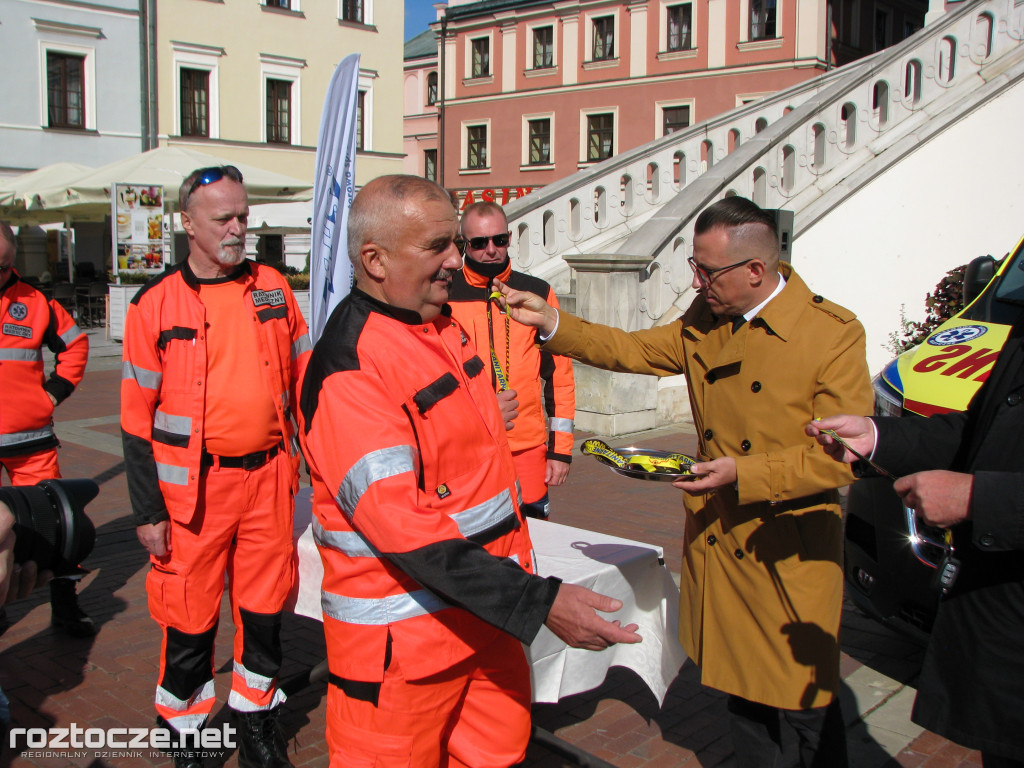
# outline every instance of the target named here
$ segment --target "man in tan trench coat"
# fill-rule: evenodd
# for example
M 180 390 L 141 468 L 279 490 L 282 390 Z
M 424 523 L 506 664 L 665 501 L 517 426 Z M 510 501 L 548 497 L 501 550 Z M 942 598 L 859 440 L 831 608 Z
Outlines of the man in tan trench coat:
M 812 293 L 788 264 L 779 264 L 779 246 L 773 218 L 747 199 L 731 197 L 710 206 L 697 220 L 690 262 L 698 295 L 678 322 L 632 333 L 588 323 L 550 307 L 538 297 L 500 285 L 513 319 L 540 328 L 548 350 L 601 368 L 663 376 L 686 373 L 694 424 L 700 438 L 696 481 L 677 481 L 676 486 L 687 492 L 679 635 L 686 652 L 701 667 L 703 684 L 727 692 L 737 767 L 780 765 L 785 732 L 796 732 L 801 766 L 846 767 L 845 730 L 839 710 L 839 632 L 842 597 L 842 523 L 837 489 L 853 481 L 850 470 L 821 453 L 802 428 L 810 419 L 844 413 L 868 414 L 872 406 L 863 328 L 851 312 Z

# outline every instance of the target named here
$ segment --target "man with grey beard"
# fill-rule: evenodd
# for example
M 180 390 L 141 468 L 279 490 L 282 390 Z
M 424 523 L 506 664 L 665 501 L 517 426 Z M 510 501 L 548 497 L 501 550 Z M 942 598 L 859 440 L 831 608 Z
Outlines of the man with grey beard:
M 240 171 L 232 165 L 199 169 L 184 179 L 179 192 L 181 219 L 191 247 L 188 258 L 151 281 L 136 295 L 126 313 L 121 394 L 121 420 L 128 487 L 139 540 L 149 553 L 152 567 L 146 580 L 151 614 L 162 630 L 160 670 L 155 702 L 158 723 L 172 731 L 175 768 L 195 768 L 203 763 L 192 733 L 202 728 L 214 706 L 213 650 L 226 571 L 229 577 L 235 634 L 232 684 L 228 703 L 236 719 L 239 766 L 265 768 L 291 765 L 276 719 L 285 696 L 275 682 L 281 665 L 280 614 L 292 582 L 292 512 L 299 460 L 293 416 L 299 381 L 311 349 L 305 324 L 287 282 L 276 270 L 245 259 L 248 202 Z

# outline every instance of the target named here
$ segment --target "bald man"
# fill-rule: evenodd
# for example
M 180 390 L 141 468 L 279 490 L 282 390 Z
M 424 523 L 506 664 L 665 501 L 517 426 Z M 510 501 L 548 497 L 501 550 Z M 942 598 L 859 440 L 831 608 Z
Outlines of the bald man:
M 322 600 L 329 667 L 327 734 L 332 768 L 362 765 L 432 767 L 504 768 L 522 761 L 530 731 L 530 678 L 521 643 L 530 643 L 543 624 L 574 647 L 601 649 L 617 642 L 639 642 L 635 624 L 625 628 L 596 616 L 595 610 L 617 611 L 621 602 L 535 573 L 532 547 L 517 488 L 515 468 L 505 433 L 511 412 L 502 413 L 485 364 L 447 305 L 452 276 L 460 266 L 455 210 L 443 188 L 416 176 L 385 176 L 371 181 L 356 197 L 348 218 L 348 247 L 356 278 L 354 290 L 335 308 L 315 349 L 301 390 L 301 431 L 314 490 L 314 533 L 324 564 Z

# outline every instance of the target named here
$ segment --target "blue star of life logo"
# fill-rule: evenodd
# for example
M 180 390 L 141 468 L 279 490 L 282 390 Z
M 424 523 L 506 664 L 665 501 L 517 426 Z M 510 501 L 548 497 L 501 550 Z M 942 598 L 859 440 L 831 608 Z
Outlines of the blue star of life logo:
M 929 345 L 942 346 L 965 343 L 984 335 L 988 331 L 987 327 L 978 325 L 965 325 L 948 329 L 940 332 L 930 337 L 927 342 Z

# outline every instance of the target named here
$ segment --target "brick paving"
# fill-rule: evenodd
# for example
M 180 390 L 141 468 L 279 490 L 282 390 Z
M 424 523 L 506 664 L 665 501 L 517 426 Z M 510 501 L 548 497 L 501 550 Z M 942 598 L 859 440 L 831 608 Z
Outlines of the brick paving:
M 148 614 L 144 584 L 147 561 L 130 521 L 123 466 L 117 451 L 118 349 L 93 332 L 94 353 L 83 386 L 57 411 L 57 430 L 64 442 L 59 455 L 65 477 L 92 477 L 101 485 L 101 495 L 87 508 L 97 527 L 97 545 L 85 565 L 92 570 L 79 587 L 81 602 L 100 627 L 97 637 L 81 641 L 56 634 L 50 627 L 46 590 L 8 607 L 12 626 L 0 641 L 0 682 L 12 702 L 12 727 L 148 727 L 153 723 L 152 696 L 156 680 L 159 635 Z M 679 673 L 661 708 L 641 681 L 629 671 L 614 667 L 601 688 L 551 704 L 534 705 L 535 724 L 617 768 L 731 767 L 732 759 L 723 694 L 701 687 L 697 669 L 689 662 Z M 979 755 L 910 724 L 907 713 L 922 649 L 861 615 L 851 603 L 845 607 L 843 629 L 843 706 L 847 718 L 852 768 L 952 768 L 981 765 Z M 554 521 L 664 546 L 667 566 L 676 574 L 680 568 L 682 522 L 679 495 L 669 484 L 639 482 L 618 477 L 590 458 L 578 457 L 565 487 L 551 489 Z M 297 680 L 326 654 L 319 622 L 288 615 L 282 633 L 286 659 L 281 678 L 297 689 L 285 703 L 283 722 L 295 766 L 326 766 L 323 683 L 301 687 Z M 89 748 L 30 752 L 24 748 L 16 755 L 4 749 L 0 766 L 38 766 L 44 768 L 171 765 L 161 753 L 101 755 Z M 225 600 L 217 643 L 215 725 L 227 717 L 223 703 L 230 685 L 230 613 Z M 635 436 L 636 445 L 693 451 L 696 437 L 684 425 Z M 576 765 L 546 748 L 532 743 L 523 767 L 554 768 Z M 206 766 L 238 765 L 234 753 L 208 758 Z

